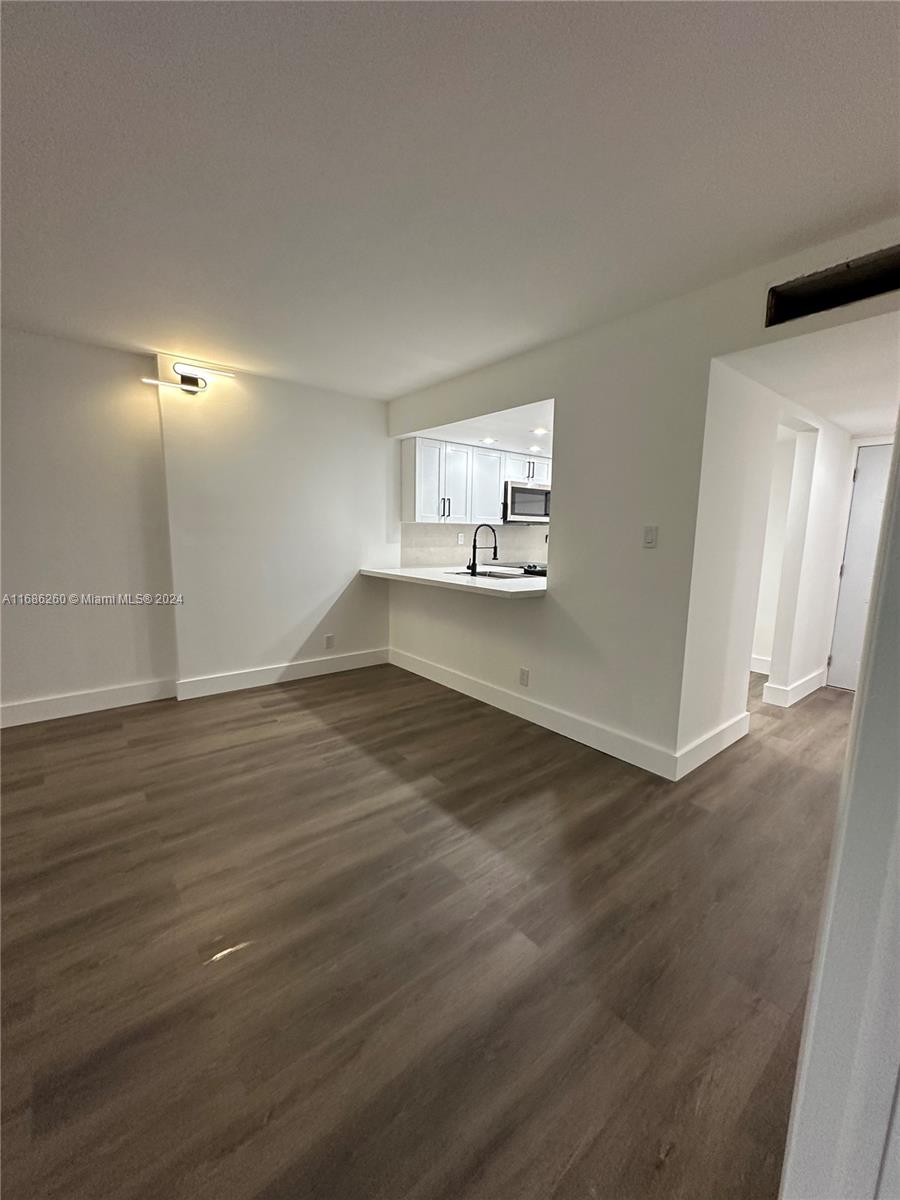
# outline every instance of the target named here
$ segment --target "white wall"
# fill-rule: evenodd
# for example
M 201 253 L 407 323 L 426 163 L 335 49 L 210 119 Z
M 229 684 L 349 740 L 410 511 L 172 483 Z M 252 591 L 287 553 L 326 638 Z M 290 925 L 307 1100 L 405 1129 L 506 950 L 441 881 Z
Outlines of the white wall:
M 761 573 L 752 651 L 751 669 L 765 673 L 770 671 L 777 608 L 783 562 L 785 531 L 796 443 L 795 435 L 789 432 L 782 434 L 781 430 L 774 451 Z
M 770 672 L 763 698 L 786 707 L 823 684 L 837 598 L 838 573 L 849 502 L 851 435 L 734 370 L 727 360 L 712 363 L 686 643 L 678 743 L 679 775 L 693 768 L 711 746 L 720 749 L 748 730 L 747 690 L 763 562 L 765 530 L 779 419 L 810 430 L 796 433 L 777 599 Z
M 798 606 L 802 619 L 791 649 L 789 677 L 794 684 L 825 668 L 831 642 L 839 587 L 839 571 L 844 548 L 851 495 L 853 444 L 849 434 L 825 420 L 819 420 L 808 518 L 798 600 Z
M 693 560 L 677 749 L 691 767 L 699 749 L 701 760 L 705 753 L 704 739 L 715 735 L 718 750 L 748 731 L 747 690 L 771 477 L 782 397 L 717 360 L 711 366 Z
M 776 608 L 775 627 L 773 633 L 772 661 L 766 686 L 772 695 L 774 687 L 786 692 L 790 685 L 790 663 L 792 648 L 802 616 L 799 605 L 801 576 L 812 494 L 813 475 L 817 450 L 818 430 L 802 431 L 796 437 L 794 459 L 785 525 L 781 580 Z
M 396 446 L 387 438 L 385 404 L 243 374 L 234 379 L 216 379 L 204 395 L 191 396 L 169 388 L 160 389 L 175 591 L 185 596 L 177 612 L 179 696 L 190 696 L 385 660 L 388 640 L 388 599 L 381 583 L 357 576 L 360 566 L 399 562 L 399 526 L 396 520 Z M 160 358 L 161 379 L 171 376 L 171 360 Z M 324 649 L 325 633 L 335 634 L 334 650 Z
M 882 297 L 771 330 L 763 330 L 767 286 L 900 240 L 900 222 L 885 223 L 632 316 L 396 400 L 390 403 L 390 432 L 397 437 L 519 403 L 554 396 L 554 512 L 548 595 L 544 601 L 510 613 L 481 601 L 476 615 L 452 593 L 432 595 L 426 607 L 401 585 L 393 588 L 391 639 L 398 661 L 508 708 L 527 706 L 530 718 L 559 728 L 562 711 L 572 735 L 654 769 L 675 771 L 692 560 L 711 358 L 716 356 L 896 308 L 897 296 Z M 659 524 L 659 549 L 647 552 L 640 544 L 643 524 Z M 693 723 L 714 753 L 717 726 Z M 531 686 L 525 694 L 517 684 L 519 664 L 531 667 Z M 744 670 L 749 665 L 750 643 L 745 646 Z
M 553 531 L 549 549 L 549 590 L 545 599 L 512 611 L 474 598 L 438 593 L 425 605 L 404 586 L 392 587 L 391 640 L 404 665 L 425 670 L 429 662 L 456 674 L 441 679 L 472 690 L 466 676 L 495 687 L 494 702 L 510 706 L 509 692 L 543 706 L 531 718 L 557 723 L 559 711 L 578 720 L 577 737 L 658 770 L 674 740 L 683 638 L 683 617 L 678 600 L 689 584 L 696 482 L 691 469 L 703 423 L 703 409 L 690 401 L 696 392 L 705 397 L 708 362 L 682 351 L 679 341 L 696 319 L 702 323 L 702 302 L 694 297 L 668 309 L 659 309 L 517 358 L 391 404 L 392 432 L 411 432 L 471 414 L 473 403 L 491 413 L 514 398 L 526 401 L 555 396 Z M 659 549 L 646 551 L 640 543 L 644 524 L 660 525 Z M 531 684 L 525 696 L 518 692 L 519 666 L 529 666 Z M 673 357 L 683 369 L 673 371 Z
M 816 427 L 815 432 L 799 432 L 786 528 L 782 585 L 778 600 L 770 676 L 764 688 L 765 701 L 788 706 L 825 683 L 839 588 L 839 570 L 844 547 L 851 494 L 853 444 L 850 435 L 824 419 L 802 410 L 807 423 Z
M 840 814 L 806 1020 L 782 1182 L 782 1200 L 827 1197 L 832 1200 L 894 1200 L 900 1167 L 896 1159 L 883 1166 L 886 1142 L 892 1154 L 898 1154 L 897 1138 L 890 1139 L 891 1112 L 900 1068 L 900 888 L 900 473 L 895 449 L 859 689 L 857 693 Z
M 157 397 L 139 378 L 153 369 L 152 358 L 8 330 L 3 331 L 3 437 L 2 442 L 3 592 L 169 592 L 171 580 Z M 3 607 L 3 721 L 9 724 L 172 694 L 175 671 L 174 625 L 171 608 L 139 606 Z
M 378 582 L 357 577 L 360 565 L 399 561 L 398 456 L 386 433 L 385 405 L 250 376 L 215 382 L 203 397 L 146 386 L 140 378 L 169 370 L 168 361 L 7 330 L 3 333 L 3 590 L 7 592 L 182 592 L 183 606 L 3 607 L 3 721 L 9 725 L 176 694 L 187 696 L 384 661 L 388 636 L 388 595 Z M 164 411 L 165 465 L 160 425 L 160 405 Z M 324 634 L 335 636 L 334 649 L 324 649 Z

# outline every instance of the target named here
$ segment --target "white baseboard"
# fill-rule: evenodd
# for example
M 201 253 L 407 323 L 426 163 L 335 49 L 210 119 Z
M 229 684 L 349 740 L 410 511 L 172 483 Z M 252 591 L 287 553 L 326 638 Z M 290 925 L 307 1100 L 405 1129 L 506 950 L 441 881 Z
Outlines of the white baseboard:
M 674 779 L 679 780 L 708 760 L 748 733 L 750 721 L 750 713 L 745 711 L 689 744 L 677 753 Z
M 661 746 L 604 726 L 588 719 L 475 678 L 416 656 L 391 648 L 388 660 L 395 665 L 495 707 L 670 780 L 675 780 L 677 763 L 674 753 Z
M 187 699 L 382 664 L 388 662 L 388 650 L 378 649 L 253 669 L 218 675 L 181 680 L 153 680 L 111 687 L 0 704 L 0 726 L 7 727 L 116 708 L 175 696 L 179 699 Z
M 771 658 L 753 655 L 751 659 L 751 672 L 769 675 L 771 668 Z
M 175 680 L 150 680 L 135 683 L 7 703 L 0 705 L 0 725 L 8 727 L 137 704 L 175 696 Z
M 0 725 L 6 727 L 142 703 L 177 695 L 179 700 L 195 698 L 383 664 L 388 662 L 670 780 L 677 780 L 748 732 L 749 715 L 744 713 L 687 746 L 677 754 L 661 746 L 415 656 L 397 650 L 377 649 L 183 680 L 153 680 L 114 687 L 8 703 L 0 706 Z M 808 692 L 821 684 L 811 683 Z
M 783 686 L 766 683 L 763 689 L 763 700 L 770 704 L 783 707 L 789 707 L 826 684 L 827 676 L 827 666 L 821 668 L 802 679 L 788 686 Z
M 179 700 L 184 700 L 273 684 L 373 666 L 388 662 L 388 650 L 383 648 L 374 650 L 349 653 L 264 667 L 246 669 L 234 672 L 177 680 L 176 693 Z

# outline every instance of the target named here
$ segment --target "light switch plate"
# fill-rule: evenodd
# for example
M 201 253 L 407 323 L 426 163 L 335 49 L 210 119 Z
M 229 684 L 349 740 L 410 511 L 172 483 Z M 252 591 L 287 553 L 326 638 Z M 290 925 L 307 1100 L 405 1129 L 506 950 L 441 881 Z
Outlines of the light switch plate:
M 324 649 L 333 649 L 335 645 L 335 635 L 330 633 L 324 635 Z
M 653 525 L 643 526 L 643 535 L 642 546 L 645 548 L 656 548 L 658 543 L 658 526 Z
M 528 687 L 530 682 L 530 669 L 526 667 L 520 667 L 519 672 L 519 682 L 521 687 Z
M 457 545 L 465 545 L 465 535 L 462 533 L 457 533 Z

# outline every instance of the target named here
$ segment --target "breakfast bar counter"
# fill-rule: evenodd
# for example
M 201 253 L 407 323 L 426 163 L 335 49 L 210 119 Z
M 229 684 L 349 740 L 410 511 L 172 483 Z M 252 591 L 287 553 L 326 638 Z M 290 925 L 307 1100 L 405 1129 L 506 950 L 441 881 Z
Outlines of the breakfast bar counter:
M 479 595 L 506 598 L 533 598 L 543 596 L 547 593 L 547 576 L 524 575 L 521 571 L 511 570 L 507 573 L 496 569 L 490 575 L 482 574 L 473 576 L 462 567 L 453 565 L 444 567 L 389 568 L 383 569 L 361 569 L 361 575 L 393 581 L 468 592 Z

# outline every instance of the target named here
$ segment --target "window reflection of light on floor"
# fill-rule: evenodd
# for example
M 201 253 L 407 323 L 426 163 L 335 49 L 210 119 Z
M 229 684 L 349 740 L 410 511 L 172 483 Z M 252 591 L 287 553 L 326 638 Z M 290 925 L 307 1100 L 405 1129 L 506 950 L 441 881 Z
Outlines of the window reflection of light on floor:
M 246 941 L 231 946 L 220 951 L 204 962 L 205 965 L 216 962 L 223 958 L 248 946 L 253 943 Z

